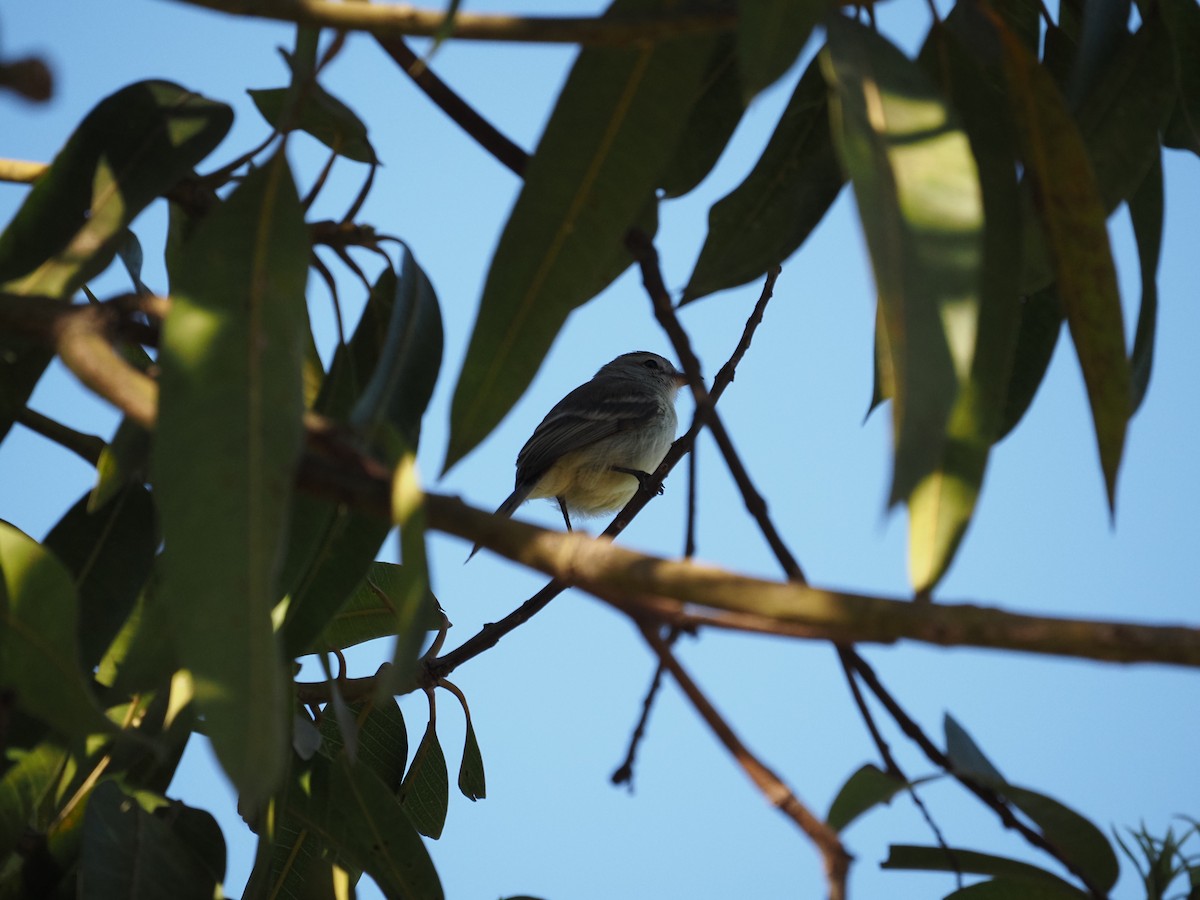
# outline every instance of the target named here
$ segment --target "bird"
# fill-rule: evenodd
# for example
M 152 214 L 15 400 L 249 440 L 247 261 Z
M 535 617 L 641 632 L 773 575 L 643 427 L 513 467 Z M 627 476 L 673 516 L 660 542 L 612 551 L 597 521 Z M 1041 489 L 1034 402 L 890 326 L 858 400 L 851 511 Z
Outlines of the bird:
M 663 460 L 676 434 L 677 418 L 674 406 L 678 390 L 688 380 L 669 360 L 651 351 L 636 351 L 620 355 L 600 368 L 592 379 L 571 391 L 550 410 L 517 455 L 514 490 L 495 512 L 509 518 L 526 499 L 552 498 L 556 500 L 568 531 L 573 530 L 571 516 L 593 516 L 621 509 Z M 476 544 L 467 560 L 480 549 Z

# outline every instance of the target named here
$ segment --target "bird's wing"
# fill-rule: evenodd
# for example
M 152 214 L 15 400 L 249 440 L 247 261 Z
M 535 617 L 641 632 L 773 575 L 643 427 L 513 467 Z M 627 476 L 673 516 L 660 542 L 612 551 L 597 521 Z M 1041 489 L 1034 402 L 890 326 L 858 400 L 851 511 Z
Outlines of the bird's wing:
M 532 484 L 563 455 L 590 445 L 619 432 L 649 424 L 659 414 L 658 401 L 637 384 L 614 383 L 610 380 L 606 383 L 589 382 L 573 390 L 550 411 L 519 453 L 517 460 L 517 484 Z

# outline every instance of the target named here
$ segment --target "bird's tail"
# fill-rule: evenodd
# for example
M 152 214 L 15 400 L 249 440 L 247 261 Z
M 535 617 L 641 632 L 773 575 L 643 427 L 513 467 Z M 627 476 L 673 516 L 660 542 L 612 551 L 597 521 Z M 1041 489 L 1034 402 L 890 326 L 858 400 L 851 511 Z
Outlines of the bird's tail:
M 526 499 L 532 490 L 532 484 L 518 487 L 495 511 L 495 515 L 509 518 Z M 480 544 L 475 544 L 464 563 L 466 565 L 480 549 Z

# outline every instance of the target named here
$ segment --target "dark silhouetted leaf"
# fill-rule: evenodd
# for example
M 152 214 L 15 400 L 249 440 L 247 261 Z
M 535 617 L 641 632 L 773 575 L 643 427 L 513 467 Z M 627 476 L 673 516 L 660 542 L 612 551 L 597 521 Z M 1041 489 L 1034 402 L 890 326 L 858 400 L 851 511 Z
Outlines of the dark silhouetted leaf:
M 725 288 L 738 286 L 763 275 L 770 267 L 786 260 L 805 240 L 825 214 L 842 187 L 844 177 L 834 149 L 829 124 L 827 86 L 815 61 L 802 76 L 763 154 L 743 183 L 709 210 L 709 232 L 681 301 L 687 302 Z
M 422 834 L 435 839 L 439 838 L 443 830 L 448 809 L 449 793 L 448 773 L 444 754 L 437 737 L 435 725 L 431 720 L 400 788 L 400 801 L 405 812 L 417 830 Z
M 968 141 L 954 115 L 919 68 L 879 35 L 839 15 L 828 20 L 828 47 L 821 55 L 822 67 L 833 88 L 831 101 L 834 141 L 854 187 L 874 272 L 895 392 L 892 409 L 895 444 L 891 503 L 909 498 L 921 482 L 936 470 L 943 451 L 947 423 L 962 382 L 969 375 L 979 309 L 983 251 L 983 211 L 978 172 Z
M 829 11 L 830 5 L 826 0 L 740 0 L 738 6 L 737 50 L 739 66 L 742 74 L 743 96 L 747 103 L 757 94 L 780 78 L 798 58 L 813 29 Z
M 69 758 L 67 751 L 51 742 L 44 742 L 25 753 L 10 748 L 8 752 L 16 758 L 0 778 L 0 856 L 7 858 L 30 829 L 45 830 L 54 814 L 56 789 L 66 770 Z
M 131 85 L 106 98 L 87 115 L 44 174 L 31 189 L 19 211 L 0 236 L 0 286 L 10 292 L 68 298 L 87 280 L 107 267 L 122 244 L 128 225 L 142 209 L 180 180 L 221 141 L 233 121 L 231 108 L 164 81 L 147 81 Z M 0 440 L 5 436 L 53 355 L 43 347 L 12 336 L 0 337 Z
M 260 113 L 272 128 L 280 130 L 287 126 L 304 131 L 338 154 L 352 160 L 364 163 L 375 163 L 377 158 L 368 138 L 367 128 L 354 111 L 314 82 L 308 84 L 303 88 L 295 119 L 289 123 L 283 121 L 288 105 L 289 88 L 252 90 L 248 91 Z
M 438 900 L 443 896 L 440 882 L 424 845 L 395 796 L 371 769 L 362 765 L 352 766 L 343 755 L 332 766 L 330 792 L 331 802 L 329 829 L 337 838 L 335 845 L 346 858 L 371 875 L 387 895 L 422 900 Z
M 378 703 L 361 703 L 350 706 L 357 731 L 358 751 L 356 764 L 368 766 L 394 794 L 400 788 L 407 760 L 408 746 L 405 720 L 394 698 L 387 697 Z M 322 753 L 333 761 L 341 751 L 345 743 L 338 727 L 331 717 L 325 716 L 319 729 L 324 740 Z
M 1175 139 L 1168 145 L 1190 149 L 1200 154 L 1200 8 L 1191 0 L 1162 0 L 1157 7 L 1167 24 L 1171 45 L 1178 99 L 1174 127 L 1170 130 Z
M 162 396 L 152 466 L 165 543 L 163 594 L 172 615 L 182 665 L 190 671 L 208 735 L 227 773 L 250 805 L 274 789 L 283 772 L 289 741 L 288 678 L 272 626 L 271 612 L 279 596 L 277 583 L 287 509 L 302 439 L 302 363 L 307 324 L 305 290 L 309 241 L 298 196 L 283 154 L 252 173 L 221 207 L 210 214 L 184 246 L 172 280 L 173 306 L 164 326 L 160 355 Z
M 1023 881 L 1016 877 L 1002 877 L 968 886 L 948 894 L 943 900 L 1078 900 L 1092 896 L 1065 883 Z
M 1138 252 L 1141 281 L 1141 299 L 1131 359 L 1132 391 L 1133 411 L 1137 410 L 1143 401 L 1152 373 L 1158 304 L 1157 273 L 1160 255 L 1164 217 L 1163 174 L 1160 162 L 1146 177 L 1141 187 L 1130 199 L 1128 205 Z
M 721 155 L 746 110 L 733 36 L 719 38 L 711 54 L 701 93 L 694 105 L 673 157 L 664 168 L 660 176 L 659 185 L 665 197 L 678 197 L 691 191 L 707 176 Z
M 997 440 L 1007 435 L 1021 419 L 1031 403 L 1051 360 L 1064 320 L 1063 308 L 1053 285 L 1022 299 L 1021 320 L 1002 420 Z
M 89 495 L 85 495 L 59 522 L 43 541 L 72 574 L 78 597 L 78 627 L 81 669 L 89 672 L 96 666 L 128 617 L 151 571 L 157 546 L 154 506 L 149 493 L 143 485 L 134 485 L 125 489 L 109 504 L 96 513 L 90 513 L 87 508 Z
M 1105 222 L 1105 209 L 1092 172 L 1087 150 L 1062 97 L 1047 73 L 999 21 L 1008 91 L 1021 140 L 1022 157 L 1054 265 L 1057 286 L 1087 386 L 1110 509 L 1114 509 L 1117 474 L 1123 452 L 1126 427 L 1131 408 L 1130 369 L 1125 350 L 1120 301 Z
M 0 686 L 13 691 L 21 708 L 71 739 L 116 730 L 97 706 L 78 663 L 79 655 L 76 622 L 76 595 L 70 574 L 50 551 L 7 523 L 0 522 Z
M 465 717 L 465 732 L 463 754 L 458 775 L 458 786 L 463 795 L 473 801 L 486 798 L 486 781 L 483 760 L 474 730 L 469 709 L 464 696 L 458 695 Z
M 621 245 L 626 232 L 644 214 L 665 165 L 673 157 L 694 102 L 700 94 L 715 38 L 709 35 L 626 48 L 586 48 L 579 54 L 525 174 L 525 183 L 502 234 L 489 271 L 468 351 L 455 391 L 445 470 L 464 456 L 491 432 L 528 386 L 568 314 L 608 285 L 630 262 Z M 662 4 L 656 0 L 618 0 L 606 14 L 617 16 L 656 11 Z
M 413 602 L 415 596 L 422 607 L 416 621 L 425 632 L 437 630 L 440 626 L 436 599 L 430 594 L 416 595 L 409 583 L 411 572 L 403 566 L 384 562 L 372 562 L 366 576 L 327 626 L 309 652 L 315 652 L 324 649 L 343 649 L 364 642 L 396 633 L 398 620 L 402 617 L 407 620 L 410 616 L 398 612 L 397 605 L 403 602 Z
M 966 775 L 985 784 L 992 785 L 1002 785 L 1006 783 L 1005 779 L 988 759 L 963 727 L 948 713 L 944 718 L 944 727 L 946 742 L 946 753 L 951 762 L 956 773 Z
M 858 817 L 878 805 L 889 804 L 892 798 L 907 786 L 903 780 L 890 775 L 870 763 L 859 768 L 842 787 L 835 798 L 826 817 L 826 823 L 837 831 L 842 831 Z
M 130 900 L 157 900 L 167 896 L 187 900 L 211 900 L 220 883 L 207 860 L 194 850 L 182 835 L 176 835 L 168 825 L 140 806 L 137 800 L 127 795 L 112 781 L 101 781 L 88 799 L 84 822 L 79 878 L 82 892 L 88 896 L 121 897 Z
M 1088 895 L 1052 873 L 1025 862 L 959 848 L 946 848 L 934 846 L 890 845 L 888 858 L 880 865 L 886 869 L 957 872 L 964 874 L 978 874 L 1003 876 L 1006 881 L 1035 893 L 1020 893 L 1009 896 L 1027 896 L 1063 898 L 1084 898 Z M 1038 890 L 1049 890 L 1057 893 L 1036 893 Z

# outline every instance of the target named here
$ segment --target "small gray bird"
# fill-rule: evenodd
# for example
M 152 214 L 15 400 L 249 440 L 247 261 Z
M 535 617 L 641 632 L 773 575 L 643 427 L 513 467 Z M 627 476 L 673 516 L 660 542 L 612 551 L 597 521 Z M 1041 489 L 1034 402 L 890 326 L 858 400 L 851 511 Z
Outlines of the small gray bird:
M 572 530 L 570 514 L 592 516 L 620 509 L 633 497 L 642 481 L 659 466 L 676 435 L 677 420 L 674 405 L 678 390 L 687 380 L 668 360 L 653 352 L 639 351 L 621 355 L 601 368 L 591 380 L 573 390 L 553 407 L 518 454 L 514 492 L 497 508 L 497 515 L 510 516 L 527 499 L 556 498 L 568 530 Z

